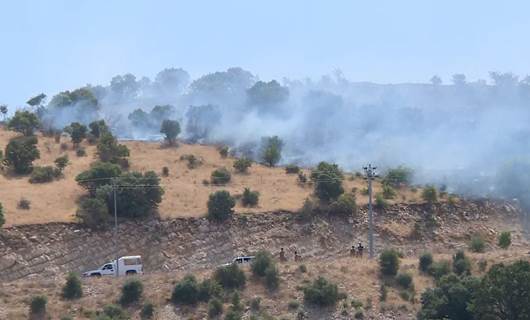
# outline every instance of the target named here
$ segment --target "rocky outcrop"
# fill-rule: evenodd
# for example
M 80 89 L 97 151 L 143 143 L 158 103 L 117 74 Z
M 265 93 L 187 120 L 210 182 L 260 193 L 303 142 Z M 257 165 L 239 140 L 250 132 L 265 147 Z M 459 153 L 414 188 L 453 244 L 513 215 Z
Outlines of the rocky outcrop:
M 301 221 L 292 212 L 283 212 L 237 215 L 229 222 L 219 224 L 203 218 L 185 218 L 168 220 L 128 221 L 119 223 L 117 245 L 114 244 L 113 230 L 93 231 L 75 224 L 61 223 L 17 226 L 3 229 L 0 233 L 0 281 L 9 281 L 32 276 L 55 277 L 69 271 L 81 271 L 99 266 L 117 255 L 139 254 L 143 256 L 146 272 L 166 270 L 183 270 L 188 271 L 215 266 L 229 261 L 235 256 L 265 249 L 277 253 L 282 246 L 291 255 L 297 249 L 305 259 L 323 258 L 346 253 L 351 244 L 366 239 L 366 208 L 361 208 L 357 219 L 345 219 L 333 217 L 318 217 L 308 221 Z M 388 244 L 397 245 L 406 238 L 395 230 L 402 226 L 412 228 L 417 221 L 424 222 L 425 218 L 433 216 L 439 222 L 436 231 L 438 236 L 457 237 L 462 233 L 469 233 L 471 226 L 486 226 L 491 217 L 501 217 L 506 221 L 516 219 L 520 209 L 508 203 L 488 201 L 466 201 L 455 205 L 443 204 L 433 205 L 394 205 L 382 211 L 376 211 L 375 217 L 378 249 Z M 422 237 L 431 238 L 437 235 L 425 232 Z

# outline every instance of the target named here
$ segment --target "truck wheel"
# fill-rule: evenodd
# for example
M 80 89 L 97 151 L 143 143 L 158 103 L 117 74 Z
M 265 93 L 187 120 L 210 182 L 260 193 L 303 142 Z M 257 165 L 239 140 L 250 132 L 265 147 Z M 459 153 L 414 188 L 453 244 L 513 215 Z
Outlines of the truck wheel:
M 129 275 L 135 275 L 137 272 L 134 270 L 130 270 L 126 271 L 126 273 L 127 277 Z
M 99 277 L 97 278 L 101 277 L 101 274 L 100 273 L 94 273 L 89 276 L 91 277 Z

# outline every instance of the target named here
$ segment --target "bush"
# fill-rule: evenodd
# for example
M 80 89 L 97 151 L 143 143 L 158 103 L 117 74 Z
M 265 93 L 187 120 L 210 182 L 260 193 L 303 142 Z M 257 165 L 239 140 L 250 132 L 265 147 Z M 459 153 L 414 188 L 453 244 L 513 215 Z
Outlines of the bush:
M 511 234 L 509 231 L 505 231 L 501 233 L 498 238 L 498 246 L 504 249 L 507 249 L 511 244 Z
M 408 273 L 401 273 L 396 276 L 396 281 L 398 285 L 405 289 L 407 289 L 411 288 L 413 280 L 412 275 Z
M 235 201 L 228 191 L 217 191 L 209 196 L 209 199 L 207 204 L 208 210 L 208 218 L 212 220 L 219 221 L 224 221 L 230 218 L 233 212 L 233 208 L 235 205 Z
M 7 123 L 7 127 L 8 129 L 22 133 L 25 136 L 32 136 L 34 132 L 39 126 L 39 121 L 36 114 L 29 111 L 16 111 L 14 116 Z
M 297 300 L 292 300 L 290 301 L 289 301 L 288 305 L 288 309 L 291 310 L 297 310 L 299 308 L 300 304 Z
M 33 296 L 30 303 L 30 314 L 33 315 L 44 315 L 46 312 L 47 297 L 42 295 L 36 295 L 38 296 Z
M 252 165 L 252 161 L 250 159 L 243 157 L 242 158 L 236 159 L 234 162 L 233 166 L 236 171 L 240 173 L 246 173 L 251 166 Z
M 450 262 L 446 260 L 442 260 L 431 263 L 433 264 L 428 268 L 428 273 L 436 279 L 440 279 L 441 277 L 446 275 L 450 273 L 451 269 L 450 264 Z
M 220 146 L 218 150 L 220 155 L 222 158 L 226 158 L 228 155 L 229 151 L 229 147 L 227 146 Z
M 399 187 L 403 185 L 407 185 L 410 183 L 412 176 L 412 170 L 403 166 L 399 166 L 399 167 L 388 170 L 383 179 L 383 183 L 390 186 L 395 187 Z
M 341 194 L 338 199 L 332 202 L 329 208 L 330 214 L 346 217 L 351 217 L 353 214 L 355 217 L 357 211 L 356 200 L 355 196 L 352 194 Z
M 395 276 L 399 268 L 400 260 L 399 254 L 396 250 L 390 249 L 385 249 L 380 255 L 379 259 L 379 263 L 380 269 L 382 274 L 386 276 Z
M 20 137 L 11 139 L 5 149 L 4 159 L 3 162 L 8 166 L 12 166 L 16 174 L 27 174 L 31 172 L 33 168 L 32 163 L 35 160 L 40 158 L 40 153 L 36 145 L 38 141 L 34 135 L 29 137 Z
M 433 262 L 433 257 L 431 253 L 430 252 L 426 252 L 422 254 L 419 259 L 419 270 L 423 272 L 427 272 L 432 264 Z
M 28 200 L 24 198 L 21 198 L 18 203 L 17 206 L 17 208 L 24 210 L 29 210 L 31 206 L 31 202 Z
M 212 297 L 219 297 L 222 295 L 223 289 L 215 280 L 209 279 L 205 279 L 199 284 L 198 291 L 198 300 L 203 301 L 207 301 Z
M 98 139 L 103 133 L 108 132 L 109 132 L 109 129 L 104 120 L 100 120 L 98 121 L 94 121 L 89 124 L 90 132 L 90 133 L 94 138 Z
M 98 161 L 92 164 L 89 170 L 84 171 L 77 175 L 75 179 L 78 184 L 82 187 L 88 190 L 92 196 L 95 196 L 97 189 L 102 186 L 111 184 L 113 178 L 116 178 L 121 175 L 122 171 L 119 165 L 105 162 Z
M 76 213 L 76 216 L 82 224 L 94 229 L 98 229 L 103 228 L 106 224 L 108 217 L 108 210 L 107 206 L 103 200 L 96 198 L 85 198 L 80 201 L 79 207 Z
M 210 300 L 208 304 L 208 316 L 211 318 L 213 318 L 222 314 L 223 310 L 223 305 L 221 301 L 219 299 L 215 298 L 211 300 Z
M 253 260 L 251 265 L 251 269 L 252 273 L 256 276 L 261 277 L 265 276 L 265 272 L 269 267 L 274 266 L 274 262 L 272 256 L 269 252 L 265 251 L 261 251 L 257 252 L 254 259 Z
M 304 299 L 307 303 L 320 306 L 328 306 L 335 305 L 339 298 L 339 294 L 338 290 L 337 285 L 330 282 L 323 277 L 319 277 L 310 284 L 303 289 L 304 295 Z
M 182 155 L 180 158 L 180 160 L 186 160 L 187 162 L 187 167 L 190 169 L 194 169 L 201 165 L 203 163 L 198 158 L 191 154 L 185 154 L 187 155 Z
M 268 267 L 265 271 L 265 276 L 264 280 L 265 282 L 265 286 L 270 290 L 274 290 L 278 288 L 280 282 L 279 273 L 277 267 L 274 265 Z
M 212 184 L 217 185 L 223 185 L 227 183 L 231 180 L 231 175 L 229 171 L 225 168 L 220 168 L 215 170 L 214 170 L 211 175 L 211 179 L 210 180 Z
M 50 166 L 47 166 L 43 167 L 34 167 L 29 180 L 30 183 L 44 183 L 52 181 L 56 176 L 56 172 L 54 168 Z
M 249 188 L 245 188 L 243 193 L 242 196 L 242 202 L 243 206 L 248 207 L 253 207 L 257 205 L 259 200 L 259 192 L 255 191 L 251 191 Z
M 283 141 L 276 136 L 263 138 L 262 137 L 260 156 L 265 163 L 271 167 L 275 166 L 281 158 L 281 153 L 283 146 Z
M 308 220 L 312 218 L 317 209 L 317 205 L 314 202 L 314 201 L 307 197 L 304 201 L 302 208 L 298 211 L 298 219 L 307 221 Z
M 196 279 L 193 275 L 187 275 L 176 284 L 172 293 L 171 299 L 172 303 L 177 304 L 184 304 L 189 305 L 197 303 L 199 300 L 199 286 Z
M 81 147 L 79 147 L 76 151 L 76 156 L 79 157 L 83 157 L 87 155 L 85 148 Z
M 384 199 L 391 199 L 395 198 L 396 194 L 395 190 L 389 185 L 387 184 L 383 184 L 383 191 L 382 195 Z
M 87 130 L 88 130 L 86 126 L 81 124 L 77 122 L 70 123 L 69 130 L 64 130 L 70 134 L 72 142 L 74 145 L 78 145 L 86 136 Z
M 384 198 L 382 194 L 377 194 L 375 198 L 375 207 L 380 209 L 384 209 L 384 208 L 388 207 L 388 203 Z
M 122 288 L 122 293 L 119 301 L 121 305 L 127 306 L 128 305 L 139 302 L 142 296 L 143 291 L 143 287 L 142 283 L 138 280 L 130 280 L 125 283 Z
M 82 298 L 82 289 L 81 282 L 78 276 L 74 273 L 69 273 L 65 286 L 63 287 L 62 294 L 63 298 L 70 300 Z
M 5 224 L 5 220 L 3 208 L 2 204 L 0 202 L 0 228 Z
M 103 317 L 99 317 L 95 319 L 97 320 L 125 320 L 130 319 L 127 314 L 120 306 L 112 304 L 108 304 L 110 305 L 106 305 L 103 309 Z
M 300 167 L 296 165 L 292 164 L 290 164 L 285 167 L 286 174 L 298 174 L 300 171 Z
M 456 253 L 453 257 L 453 272 L 458 275 L 470 275 L 471 273 L 471 262 L 467 256 L 466 258 L 464 251 L 460 250 L 456 252 Z
M 421 195 L 423 200 L 431 204 L 437 202 L 437 191 L 435 187 L 431 185 L 427 185 L 423 190 Z
M 69 163 L 69 160 L 68 155 L 64 155 L 55 159 L 54 164 L 55 162 L 56 167 L 59 171 L 61 174 L 63 171 Z
M 471 238 L 471 240 L 469 246 L 472 251 L 478 253 L 484 252 L 485 246 L 485 242 L 481 235 L 476 235 Z
M 175 145 L 176 139 L 181 130 L 178 121 L 170 120 L 166 120 L 168 119 L 162 121 L 160 132 L 161 133 L 165 134 L 165 139 L 168 143 L 170 145 Z
M 169 176 L 169 168 L 166 166 L 165 165 L 162 169 L 162 176 L 167 177 Z
M 142 320 L 148 320 L 153 318 L 154 314 L 154 305 L 151 303 L 145 303 L 142 308 L 141 313 L 140 311 L 140 316 Z
M 116 138 L 109 132 L 104 132 L 101 136 L 97 145 L 97 153 L 101 161 L 105 162 L 118 163 L 122 159 L 128 157 L 130 153 L 128 148 L 124 145 L 119 144 Z
M 315 194 L 320 200 L 324 201 L 328 201 L 336 199 L 341 195 L 344 191 L 342 184 L 344 178 L 342 173 L 338 166 L 338 165 L 325 162 L 320 162 L 316 168 L 312 170 L 311 175 L 311 179 L 315 185 Z
M 214 274 L 214 278 L 223 288 L 228 289 L 235 289 L 240 288 L 244 286 L 246 282 L 246 278 L 244 273 L 235 263 L 230 265 L 217 268 Z
M 259 311 L 261 307 L 261 299 L 260 297 L 256 297 L 251 300 L 250 305 L 251 310 L 255 311 Z

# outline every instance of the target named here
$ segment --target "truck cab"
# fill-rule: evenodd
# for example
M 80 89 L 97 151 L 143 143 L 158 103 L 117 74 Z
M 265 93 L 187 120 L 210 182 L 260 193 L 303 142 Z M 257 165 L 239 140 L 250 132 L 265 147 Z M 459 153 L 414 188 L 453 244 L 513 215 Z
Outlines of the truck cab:
M 83 273 L 83 276 L 88 277 L 97 277 L 110 275 L 115 276 L 117 271 L 119 276 L 139 274 L 143 274 L 143 266 L 141 256 L 126 256 L 118 258 L 118 263 L 116 269 L 116 260 L 106 263 L 100 267 L 96 269 L 88 271 Z

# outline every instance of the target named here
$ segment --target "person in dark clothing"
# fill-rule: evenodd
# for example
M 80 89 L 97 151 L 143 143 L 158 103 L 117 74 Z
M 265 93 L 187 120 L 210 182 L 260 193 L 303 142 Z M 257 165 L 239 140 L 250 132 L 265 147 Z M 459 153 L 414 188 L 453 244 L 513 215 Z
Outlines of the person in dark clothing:
M 353 257 L 357 255 L 356 250 L 354 245 L 352 245 L 350 251 L 350 256 Z
M 360 241 L 358 244 L 357 250 L 359 258 L 360 257 L 364 256 L 363 255 L 363 252 L 364 248 L 361 243 Z
M 285 256 L 284 248 L 282 247 L 280 250 L 279 257 L 280 255 L 280 261 L 285 261 L 287 260 Z

